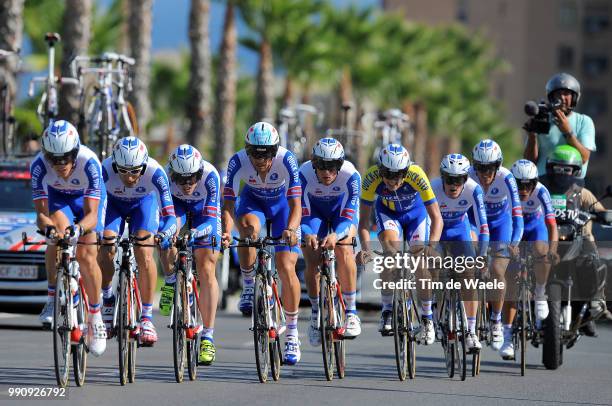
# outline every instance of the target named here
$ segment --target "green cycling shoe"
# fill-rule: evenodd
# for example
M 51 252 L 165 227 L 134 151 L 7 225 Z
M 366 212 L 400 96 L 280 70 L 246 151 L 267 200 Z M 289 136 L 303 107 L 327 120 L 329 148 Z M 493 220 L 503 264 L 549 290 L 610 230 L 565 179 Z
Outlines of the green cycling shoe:
M 202 365 L 210 365 L 214 362 L 216 350 L 213 342 L 206 338 L 203 338 L 200 343 L 199 364 Z
M 165 284 L 161 289 L 161 294 L 159 306 L 160 310 L 160 314 L 163 316 L 169 316 L 172 308 L 174 293 L 175 289 L 174 288 L 174 284 L 170 285 L 171 284 Z

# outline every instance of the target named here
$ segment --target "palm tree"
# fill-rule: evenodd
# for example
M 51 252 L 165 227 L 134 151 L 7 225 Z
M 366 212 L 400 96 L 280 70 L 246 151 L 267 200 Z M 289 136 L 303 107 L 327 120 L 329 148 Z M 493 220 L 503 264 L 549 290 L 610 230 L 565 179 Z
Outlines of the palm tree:
M 130 96 L 132 104 L 135 108 L 140 129 L 146 129 L 150 119 L 151 113 L 150 96 L 149 92 L 151 69 L 151 42 L 152 20 L 152 12 L 153 0 L 127 0 L 129 3 L 128 29 L 129 45 L 131 56 L 136 60 L 136 64 L 134 68 L 133 90 Z
M 23 14 L 24 0 L 5 0 L 0 3 L 0 36 L 0 49 L 16 51 L 20 50 L 22 43 L 23 21 Z M 17 82 L 16 77 L 18 66 L 18 62 L 16 58 L 8 58 L 0 60 L 0 74 L 9 84 L 9 88 L 12 89 L 13 97 L 16 92 L 17 88 Z
M 91 27 L 92 23 L 92 0 L 67 0 L 62 23 L 63 33 L 63 56 L 61 66 L 61 70 L 62 76 L 68 77 L 72 75 L 70 64 L 74 57 L 87 53 L 90 40 Z M 78 119 L 79 89 L 75 86 L 65 86 L 60 93 L 60 116 L 73 123 L 77 123 Z
M 218 168 L 225 168 L 234 151 L 234 144 L 236 109 L 237 71 L 236 55 L 237 43 L 237 34 L 234 1 L 228 0 L 226 5 L 223 29 L 223 35 L 220 49 L 215 92 L 216 105 L 213 122 L 216 151 L 213 155 L 214 164 Z
M 211 66 L 211 59 L 208 30 L 210 4 L 209 0 L 191 0 L 191 8 L 189 18 L 189 35 L 191 52 L 190 69 L 190 79 L 188 87 L 188 98 L 186 109 L 189 126 L 186 137 L 189 144 L 198 146 L 210 131 Z

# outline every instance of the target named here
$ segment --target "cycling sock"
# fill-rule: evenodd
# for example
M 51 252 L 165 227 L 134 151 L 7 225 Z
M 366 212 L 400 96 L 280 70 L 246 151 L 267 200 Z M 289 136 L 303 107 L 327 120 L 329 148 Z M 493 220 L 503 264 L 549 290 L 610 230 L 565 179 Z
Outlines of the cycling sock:
M 382 311 L 392 311 L 392 295 L 389 295 L 381 294 L 382 307 Z
M 89 307 L 89 312 L 91 315 L 100 314 L 100 305 L 99 303 L 95 304 L 91 304 L 91 302 L 88 307 Z
M 506 341 L 507 337 L 509 339 L 511 339 L 512 335 L 512 324 L 505 324 L 503 325 L 504 329 L 504 340 Z
M 243 277 L 243 287 L 252 287 L 254 284 L 254 279 L 255 273 L 254 268 L 247 269 L 241 268 L 241 272 Z
M 48 300 L 51 300 L 55 295 L 56 290 L 56 286 L 54 285 L 48 285 Z
M 497 312 L 493 311 L 492 310 L 490 320 L 494 322 L 501 322 L 501 312 Z
M 168 285 L 174 285 L 176 281 L 176 275 L 177 274 L 173 273 L 169 275 L 166 275 L 165 278 L 165 284 Z
M 467 319 L 468 331 L 473 334 L 475 334 L 476 317 L 467 317 Z
M 214 332 L 214 328 L 209 328 L 204 326 L 202 331 L 201 334 L 201 338 L 209 340 L 210 342 L 214 342 L 213 337 Z
M 287 332 L 287 338 L 292 337 L 297 338 L 298 336 L 298 311 L 292 312 L 285 310 L 284 313 L 285 313 Z
M 318 314 L 319 308 L 318 310 L 319 302 L 319 297 L 310 297 L 309 295 L 310 304 L 311 302 L 312 313 Z
M 153 306 L 152 303 L 142 303 L 142 310 L 141 319 L 145 318 L 150 320 L 151 322 L 153 319 L 152 310 Z
M 102 291 L 103 299 L 108 300 L 112 298 L 113 294 L 112 289 L 112 285 L 110 285 L 106 287 L 102 287 Z
M 431 320 L 433 318 L 432 311 L 432 301 L 430 300 L 423 300 L 421 304 L 422 310 L 422 316 L 426 318 Z
M 546 283 L 542 284 L 536 283 L 535 285 L 535 289 L 534 291 L 535 297 L 541 297 L 545 296 L 546 288 Z
M 344 293 L 343 291 L 342 295 L 345 305 L 345 313 L 347 314 L 351 313 L 353 314 L 357 314 L 356 307 L 356 291 L 352 291 L 354 292 L 348 292 Z

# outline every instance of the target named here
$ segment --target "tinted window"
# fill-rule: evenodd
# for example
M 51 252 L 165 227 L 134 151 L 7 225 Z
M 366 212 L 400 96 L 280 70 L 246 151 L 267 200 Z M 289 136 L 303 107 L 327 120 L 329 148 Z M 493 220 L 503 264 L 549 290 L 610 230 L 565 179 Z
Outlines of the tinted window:
M 0 179 L 0 211 L 33 211 L 34 207 L 32 197 L 30 180 L 18 180 Z

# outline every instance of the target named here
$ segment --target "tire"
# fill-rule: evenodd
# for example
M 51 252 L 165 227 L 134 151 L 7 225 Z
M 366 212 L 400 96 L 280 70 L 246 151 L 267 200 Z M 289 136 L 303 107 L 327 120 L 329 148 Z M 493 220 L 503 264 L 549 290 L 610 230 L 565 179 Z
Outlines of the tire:
M 333 332 L 334 328 L 333 321 L 334 316 L 333 311 L 333 298 L 330 286 L 326 275 L 320 275 L 319 298 L 319 307 L 321 339 L 321 345 L 324 370 L 326 379 L 329 381 L 333 380 L 335 358 L 333 344 Z
M 270 308 L 271 318 L 274 324 L 273 326 L 276 331 L 276 335 L 274 339 L 270 340 L 269 346 L 271 374 L 274 381 L 278 381 L 280 379 L 281 361 L 282 357 L 280 339 L 278 332 L 278 328 L 281 324 L 282 307 L 274 294 L 273 293 L 274 305 Z
M 334 337 L 334 348 L 336 371 L 339 379 L 343 379 L 345 377 L 346 365 L 346 347 L 347 341 L 342 337 Z M 336 312 L 336 317 L 337 325 L 344 326 L 346 318 L 345 308 L 341 306 L 339 300 L 334 307 Z M 335 285 L 337 290 L 336 295 L 341 295 L 341 290 L 339 285 Z
M 200 343 L 201 337 L 199 333 L 188 342 L 187 349 L 188 369 L 189 379 L 192 381 L 196 380 L 197 376 L 197 371 Z M 198 287 L 195 278 L 192 286 L 194 298 L 192 305 L 190 307 L 191 321 L 193 326 L 198 326 L 202 325 L 202 319 L 199 310 L 197 301 L 195 297 L 195 290 Z
M 70 295 L 70 283 L 63 270 L 57 271 L 56 291 L 54 301 L 53 332 L 54 361 L 55 373 L 58 386 L 65 388 L 68 382 L 70 354 L 71 349 L 70 340 L 70 331 L 71 331 L 69 311 L 69 306 L 72 306 Z
M 268 352 L 270 347 L 269 333 L 268 329 L 267 316 L 268 311 L 266 282 L 263 276 L 258 274 L 255 278 L 252 315 L 253 319 L 253 334 L 256 364 L 259 379 L 261 383 L 265 383 L 268 379 L 269 363 L 269 356 Z
M 452 326 L 453 325 L 452 321 L 453 313 L 447 295 L 446 290 L 443 294 L 441 315 L 440 320 L 440 326 L 442 335 L 441 339 L 441 343 L 444 351 L 446 368 L 449 378 L 453 378 L 455 371 L 455 342 L 450 335 L 453 331 Z
M 80 387 L 84 385 L 87 365 L 87 354 L 84 337 L 82 335 L 80 342 L 77 344 L 72 346 L 73 362 L 74 377 L 76 385 Z M 83 326 L 87 326 L 88 320 L 88 310 L 86 309 L 84 297 L 85 292 L 81 285 L 79 288 L 79 301 L 77 307 L 77 323 L 79 327 Z
M 118 308 L 118 318 L 117 335 L 119 363 L 119 372 L 120 382 L 123 387 L 128 382 L 129 357 L 129 347 L 130 343 L 129 338 L 129 319 L 128 304 L 129 296 L 128 292 L 129 286 L 127 276 L 123 270 L 121 270 L 119 275 L 119 285 L 118 289 L 119 293 Z
M 406 291 L 403 289 L 394 289 L 393 294 L 392 325 L 394 337 L 395 358 L 398 375 L 400 381 L 405 381 L 408 374 L 409 365 L 408 344 L 410 339 L 408 335 L 408 321 L 406 301 Z
M 543 330 L 542 361 L 546 369 L 556 370 L 561 364 L 561 328 L 560 324 L 561 314 L 561 296 L 562 288 L 559 284 L 553 283 L 549 285 L 549 314 L 543 323 Z
M 136 371 L 136 353 L 138 336 L 134 336 L 131 329 L 128 337 L 129 341 L 128 350 L 128 383 L 135 383 Z M 136 277 L 132 274 L 132 283 L 129 292 L 130 304 L 130 308 L 133 309 L 130 318 L 134 322 L 139 321 L 141 317 L 141 305 L 138 298 L 134 293 L 137 289 L 137 282 Z
M 173 300 L 173 321 L 172 325 L 173 339 L 173 361 L 175 377 L 177 383 L 183 382 L 184 376 L 184 370 L 186 358 L 186 339 L 184 325 L 185 318 L 184 313 L 185 298 L 186 292 L 184 284 L 185 284 L 185 274 L 181 271 L 177 275 Z
M 460 377 L 463 382 L 466 379 L 467 363 L 466 334 L 467 336 L 466 318 L 463 303 L 458 299 L 456 292 L 454 295 L 454 303 L 456 319 L 456 347 L 457 351 L 456 358 L 458 372 L 460 373 Z
M 529 315 L 529 308 L 530 304 L 527 297 L 528 293 L 527 288 L 522 280 L 521 282 L 520 295 L 521 307 L 520 311 L 517 315 L 520 319 L 520 335 L 519 335 L 521 359 L 521 376 L 525 376 L 526 366 L 526 359 L 527 337 L 527 330 Z
M 486 321 L 484 317 L 484 313 L 486 313 L 486 309 L 482 300 L 479 300 L 477 308 L 476 321 L 475 326 L 475 330 L 481 343 L 486 343 L 484 328 Z M 479 375 L 480 369 L 480 350 L 472 353 L 472 366 L 471 373 L 472 377 Z M 479 290 L 479 299 L 482 294 Z
M 414 379 L 416 375 L 416 331 L 415 326 L 417 318 L 415 307 L 415 303 L 412 299 L 412 295 L 410 292 L 410 302 L 411 306 L 407 313 L 408 317 L 407 319 L 408 337 L 408 374 L 410 379 Z

